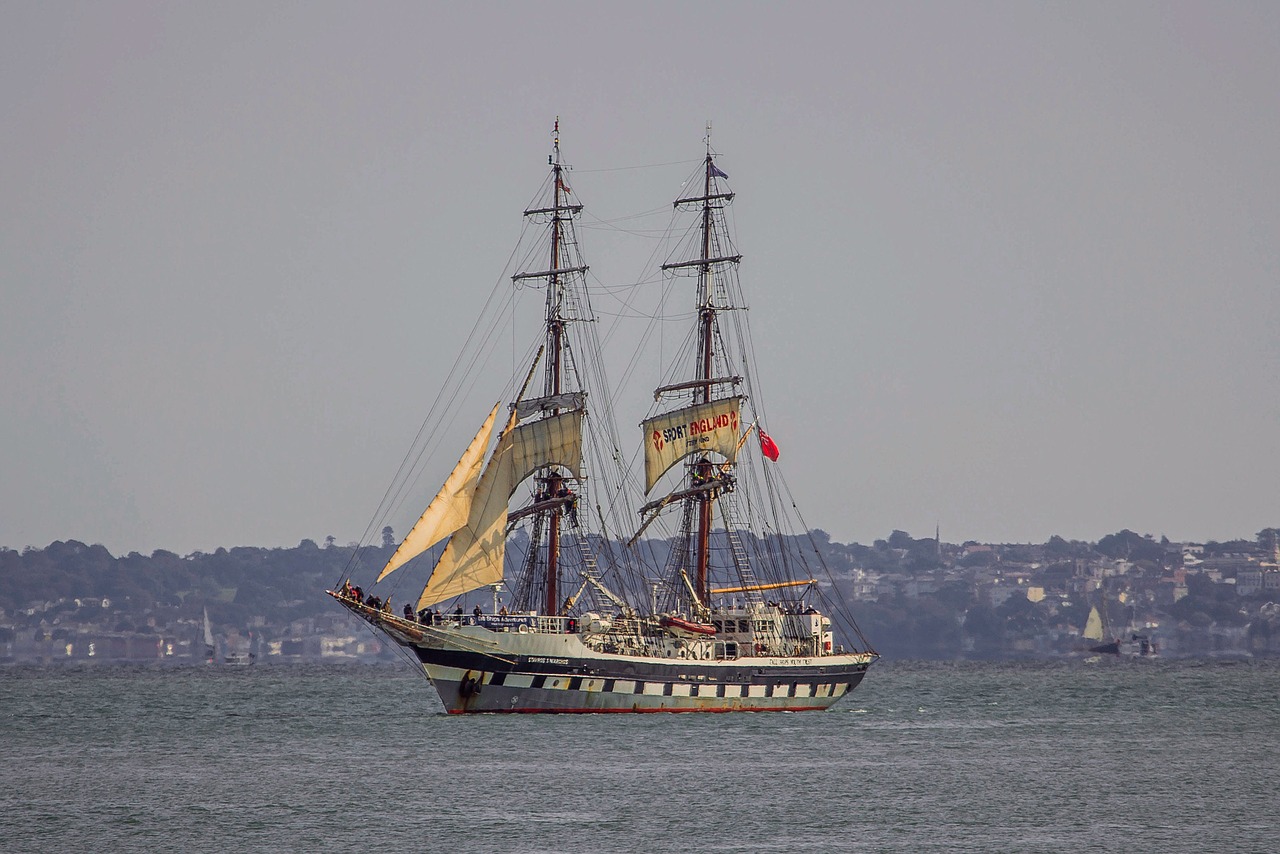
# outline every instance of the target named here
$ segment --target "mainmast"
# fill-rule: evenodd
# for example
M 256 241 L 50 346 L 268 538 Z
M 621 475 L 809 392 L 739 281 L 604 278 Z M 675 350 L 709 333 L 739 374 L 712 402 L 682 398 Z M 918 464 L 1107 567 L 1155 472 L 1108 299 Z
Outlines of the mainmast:
M 704 185 L 702 219 L 702 264 L 699 270 L 700 336 L 700 370 L 698 375 L 704 382 L 697 397 L 697 402 L 710 403 L 715 319 L 715 310 L 712 298 L 712 269 L 710 260 L 711 234 L 711 211 L 710 202 L 713 161 L 710 146 L 710 128 L 708 128 L 707 149 L 704 166 Z M 699 498 L 696 544 L 696 589 L 699 600 L 708 606 L 710 599 L 709 571 L 710 533 L 712 522 L 712 493 L 702 493 Z M 711 464 L 705 455 L 694 465 L 699 478 L 704 481 L 711 480 Z
M 715 377 L 715 343 L 717 336 L 717 315 L 715 273 L 720 264 L 739 262 L 741 256 L 713 256 L 715 225 L 714 213 L 734 198 L 732 193 L 715 193 L 714 178 L 728 176 L 715 166 L 710 142 L 711 126 L 708 122 L 703 173 L 703 192 L 701 196 L 678 199 L 674 204 L 677 208 L 697 205 L 701 206 L 700 241 L 701 258 L 663 265 L 664 270 L 693 267 L 698 269 L 697 305 L 699 314 L 698 349 L 692 386 L 695 404 L 710 404 L 713 399 L 713 385 L 726 381 Z M 694 592 L 699 602 L 709 607 L 710 597 L 709 565 L 710 561 L 710 539 L 716 490 L 691 490 L 689 500 L 696 503 L 696 530 L 694 536 Z M 701 454 L 690 468 L 691 487 L 712 482 L 716 478 L 715 465 L 706 454 Z

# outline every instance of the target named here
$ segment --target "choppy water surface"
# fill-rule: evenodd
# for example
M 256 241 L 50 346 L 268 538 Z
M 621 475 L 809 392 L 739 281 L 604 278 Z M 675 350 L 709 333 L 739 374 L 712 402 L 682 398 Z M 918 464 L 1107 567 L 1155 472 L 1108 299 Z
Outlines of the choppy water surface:
M 0 849 L 7 851 L 343 851 L 370 848 L 512 852 L 1073 851 L 1176 852 L 1275 851 L 1280 835 L 1280 663 L 1103 662 L 1099 664 L 878 664 L 857 691 L 829 712 L 778 714 L 447 717 L 426 682 L 405 667 L 337 667 L 0 669 L 0 721 L 6 734 L 0 756 Z

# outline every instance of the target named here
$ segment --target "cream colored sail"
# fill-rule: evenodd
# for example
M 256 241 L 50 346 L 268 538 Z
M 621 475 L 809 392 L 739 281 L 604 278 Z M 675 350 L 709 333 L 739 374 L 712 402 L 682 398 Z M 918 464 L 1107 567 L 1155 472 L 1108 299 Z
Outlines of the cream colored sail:
M 1082 636 L 1086 639 L 1097 640 L 1104 640 L 1101 616 L 1097 608 L 1093 606 L 1089 614 L 1084 631 Z
M 576 410 L 509 429 L 500 438 L 476 488 L 466 523 L 453 534 L 417 604 L 420 609 L 472 590 L 499 582 L 502 578 L 509 499 L 517 486 L 538 468 L 558 464 L 576 475 L 581 465 L 582 445 L 581 438 L 583 411 Z
M 397 549 L 378 577 L 378 581 L 455 532 L 466 523 L 481 470 L 485 451 L 489 444 L 499 404 L 495 406 L 439 491 Z
M 676 410 L 644 421 L 641 426 L 644 432 L 646 493 L 650 491 L 659 479 L 680 460 L 692 454 L 707 451 L 715 451 L 731 462 L 735 460 L 739 445 L 741 427 L 740 418 L 741 397 L 729 397 Z

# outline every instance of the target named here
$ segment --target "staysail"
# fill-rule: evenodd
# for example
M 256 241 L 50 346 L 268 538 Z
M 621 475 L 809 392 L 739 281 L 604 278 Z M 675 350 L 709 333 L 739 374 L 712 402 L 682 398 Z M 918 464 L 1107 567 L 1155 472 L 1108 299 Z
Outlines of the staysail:
M 583 410 L 575 410 L 515 427 L 502 434 L 475 489 L 466 523 L 455 531 L 416 604 L 420 609 L 473 590 L 502 580 L 509 498 L 518 485 L 538 468 L 557 464 L 576 474 L 581 467 Z
M 650 491 L 660 478 L 679 461 L 692 454 L 707 451 L 718 452 L 730 462 L 735 461 L 740 442 L 740 414 L 741 396 L 734 396 L 683 408 L 645 420 L 641 425 L 644 433 L 646 493 Z
M 378 577 L 378 582 L 395 570 L 419 555 L 462 527 L 468 519 L 474 493 L 479 479 L 485 451 L 489 443 L 500 403 L 495 406 L 439 491 L 392 556 Z

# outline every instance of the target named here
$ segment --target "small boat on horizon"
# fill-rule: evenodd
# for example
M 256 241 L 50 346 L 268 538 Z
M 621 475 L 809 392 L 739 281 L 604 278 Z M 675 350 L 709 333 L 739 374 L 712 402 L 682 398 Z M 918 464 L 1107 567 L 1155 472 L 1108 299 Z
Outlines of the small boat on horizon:
M 1156 646 L 1149 632 L 1145 629 L 1140 630 L 1133 625 L 1132 618 L 1124 632 L 1117 634 L 1112 630 L 1108 612 L 1108 602 L 1105 595 L 1101 595 L 1096 605 L 1092 605 L 1081 636 L 1085 639 L 1100 642 L 1087 648 L 1088 652 L 1100 655 L 1109 655 L 1140 658 L 1155 658 L 1158 654 Z
M 256 655 L 254 651 L 254 639 L 251 632 L 248 646 L 238 643 L 238 636 L 234 644 L 228 639 L 222 660 L 223 664 L 233 666 L 246 666 L 252 664 L 256 661 Z M 203 640 L 205 647 L 205 664 L 217 664 L 217 648 L 207 607 L 203 611 Z

